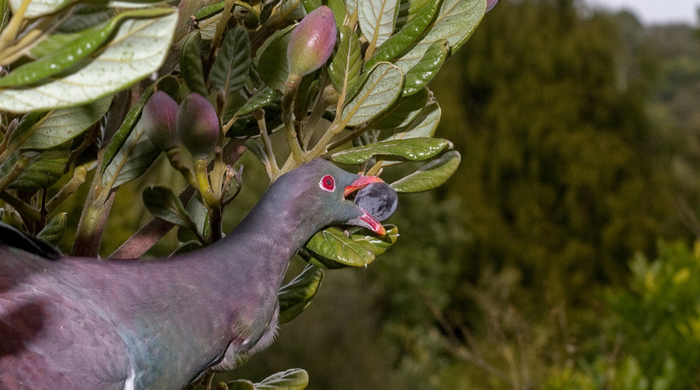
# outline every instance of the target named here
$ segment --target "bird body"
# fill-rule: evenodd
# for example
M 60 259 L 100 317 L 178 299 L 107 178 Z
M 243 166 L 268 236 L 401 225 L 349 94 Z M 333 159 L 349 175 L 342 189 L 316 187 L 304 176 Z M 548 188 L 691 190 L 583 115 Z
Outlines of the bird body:
M 72 389 L 77 388 L 124 389 L 179 389 L 196 379 L 205 369 L 215 366 L 233 368 L 238 360 L 266 347 L 272 342 L 277 327 L 278 293 L 290 258 L 318 230 L 332 223 L 348 223 L 366 226 L 364 212 L 344 197 L 343 189 L 358 181 L 377 182 L 348 173 L 323 160 L 315 160 L 279 178 L 250 213 L 231 234 L 211 246 L 176 257 L 141 261 L 105 261 L 96 259 L 65 257 L 56 261 L 7 245 L 0 245 L 0 389 Z M 321 185 L 328 175 L 339 185 L 330 192 Z

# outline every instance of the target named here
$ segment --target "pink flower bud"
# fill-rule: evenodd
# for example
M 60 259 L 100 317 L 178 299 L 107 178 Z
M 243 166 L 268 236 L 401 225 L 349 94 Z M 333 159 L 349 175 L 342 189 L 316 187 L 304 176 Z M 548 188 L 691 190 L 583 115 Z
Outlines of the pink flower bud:
M 178 142 L 177 136 L 175 133 L 175 123 L 178 110 L 178 103 L 166 93 L 161 91 L 156 91 L 150 98 L 144 107 L 141 115 L 140 124 L 144 129 L 147 136 L 156 147 L 162 150 L 168 150 L 177 146 Z
M 497 4 L 499 0 L 487 0 L 487 3 L 486 12 L 488 12 Z
M 303 76 L 312 72 L 318 69 L 327 61 L 331 54 L 335 44 L 336 38 L 336 28 L 334 16 L 332 10 L 327 6 L 321 6 L 310 13 L 298 24 L 292 33 L 288 47 L 287 52 L 290 73 L 299 76 Z
M 192 154 L 197 159 L 207 159 L 215 149 L 218 143 L 220 132 L 220 128 L 219 119 L 215 109 L 207 99 L 196 93 L 191 93 L 182 100 L 177 116 L 177 120 L 176 124 L 177 132 L 182 143 Z

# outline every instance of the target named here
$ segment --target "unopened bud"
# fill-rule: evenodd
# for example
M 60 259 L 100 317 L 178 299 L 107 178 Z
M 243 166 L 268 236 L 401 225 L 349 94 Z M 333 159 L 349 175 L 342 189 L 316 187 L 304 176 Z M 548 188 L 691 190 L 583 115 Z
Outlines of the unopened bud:
M 294 75 L 303 76 L 312 72 L 318 69 L 327 61 L 331 54 L 336 41 L 336 26 L 334 16 L 332 10 L 327 6 L 321 6 L 305 16 L 292 33 L 288 47 L 287 52 L 290 73 Z
M 144 129 L 147 136 L 156 147 L 162 150 L 168 150 L 177 146 L 178 142 L 175 132 L 175 123 L 178 110 L 178 103 L 166 93 L 162 91 L 156 91 L 150 98 L 144 107 L 141 115 L 140 124 Z
M 182 100 L 177 116 L 177 120 L 176 124 L 177 132 L 182 143 L 192 154 L 197 159 L 207 159 L 215 149 L 218 143 L 220 132 L 219 118 L 214 108 L 208 100 L 202 96 L 196 93 L 191 93 Z
M 499 0 L 487 0 L 487 3 L 486 12 L 488 12 L 497 4 Z

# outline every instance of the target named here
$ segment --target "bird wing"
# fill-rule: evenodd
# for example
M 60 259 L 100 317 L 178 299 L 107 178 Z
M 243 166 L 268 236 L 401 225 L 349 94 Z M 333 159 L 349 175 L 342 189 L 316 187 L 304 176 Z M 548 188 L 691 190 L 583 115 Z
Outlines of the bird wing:
M 39 239 L 32 237 L 26 235 L 17 229 L 7 224 L 0 221 L 0 245 L 5 245 L 12 246 L 37 255 L 48 259 L 55 260 L 61 258 L 62 256 L 61 252 L 51 245 Z

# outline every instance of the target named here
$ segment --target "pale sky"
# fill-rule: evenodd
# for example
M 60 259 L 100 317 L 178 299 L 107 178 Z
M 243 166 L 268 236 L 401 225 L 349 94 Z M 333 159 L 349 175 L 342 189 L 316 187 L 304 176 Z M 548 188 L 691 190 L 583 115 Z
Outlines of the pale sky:
M 700 0 L 584 0 L 588 5 L 594 7 L 600 7 L 615 10 L 627 9 L 633 11 L 642 22 L 646 24 L 653 24 L 682 22 L 690 24 L 697 24 L 696 8 L 700 5 Z

